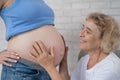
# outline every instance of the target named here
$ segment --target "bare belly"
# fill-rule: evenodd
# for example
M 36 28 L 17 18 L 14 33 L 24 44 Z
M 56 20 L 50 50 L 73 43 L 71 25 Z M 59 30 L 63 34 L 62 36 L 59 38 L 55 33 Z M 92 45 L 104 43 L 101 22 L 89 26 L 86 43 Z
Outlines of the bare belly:
M 8 41 L 8 44 L 7 48 L 8 50 L 17 52 L 20 56 L 22 58 L 31 62 L 35 62 L 32 58 L 30 54 L 30 52 L 33 42 L 40 40 L 44 43 L 48 50 L 50 47 L 50 46 L 54 46 L 55 50 L 55 63 L 56 65 L 59 64 L 62 59 L 64 55 L 64 44 L 62 39 L 60 35 L 53 26 L 49 25 L 45 25 L 47 26 L 40 27 L 40 28 L 29 31 L 16 36 L 12 38 Z

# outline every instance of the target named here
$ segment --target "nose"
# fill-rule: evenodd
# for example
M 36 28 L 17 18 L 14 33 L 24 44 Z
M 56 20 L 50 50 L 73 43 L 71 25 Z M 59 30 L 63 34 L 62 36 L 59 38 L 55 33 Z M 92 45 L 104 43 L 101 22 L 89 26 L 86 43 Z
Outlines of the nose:
M 79 34 L 80 37 L 84 37 L 85 35 L 85 30 L 81 30 Z

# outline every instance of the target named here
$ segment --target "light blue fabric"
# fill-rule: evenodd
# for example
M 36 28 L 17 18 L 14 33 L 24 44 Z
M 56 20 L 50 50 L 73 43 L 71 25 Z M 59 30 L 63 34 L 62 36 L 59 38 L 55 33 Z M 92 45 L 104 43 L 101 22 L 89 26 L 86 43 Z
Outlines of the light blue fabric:
M 50 76 L 48 74 L 42 67 L 40 68 L 38 69 L 40 70 L 34 69 L 18 61 L 17 63 L 9 63 L 12 64 L 12 67 L 10 67 L 3 65 L 2 71 L 1 80 L 51 80 Z
M 30 30 L 35 29 L 42 26 L 50 24 L 50 25 L 54 25 L 54 13 L 52 9 L 47 5 L 46 4 L 43 0 L 14 0 L 14 2 L 9 6 L 5 8 L 0 11 L 0 15 L 4 21 L 6 28 L 6 40 L 8 40 L 13 36 L 17 35 Z

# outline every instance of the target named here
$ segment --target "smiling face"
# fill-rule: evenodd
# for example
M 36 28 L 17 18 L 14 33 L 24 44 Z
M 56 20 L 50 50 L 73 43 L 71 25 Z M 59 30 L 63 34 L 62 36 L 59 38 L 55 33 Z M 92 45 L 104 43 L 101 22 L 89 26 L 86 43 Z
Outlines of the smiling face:
M 92 51 L 98 49 L 100 46 L 101 40 L 100 35 L 101 37 L 101 33 L 99 29 L 98 30 L 98 26 L 91 20 L 89 19 L 85 21 L 82 28 L 80 32 L 80 45 L 79 46 L 81 50 L 90 51 Z

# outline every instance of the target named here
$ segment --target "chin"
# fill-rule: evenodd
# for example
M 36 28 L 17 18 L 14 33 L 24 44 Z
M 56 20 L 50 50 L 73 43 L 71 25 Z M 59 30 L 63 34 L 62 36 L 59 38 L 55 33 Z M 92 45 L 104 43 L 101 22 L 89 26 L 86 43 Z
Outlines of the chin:
M 80 50 L 88 51 L 88 47 L 87 47 L 83 45 L 79 45 Z
M 81 50 L 85 50 L 87 49 L 83 46 L 79 46 L 79 47 Z

